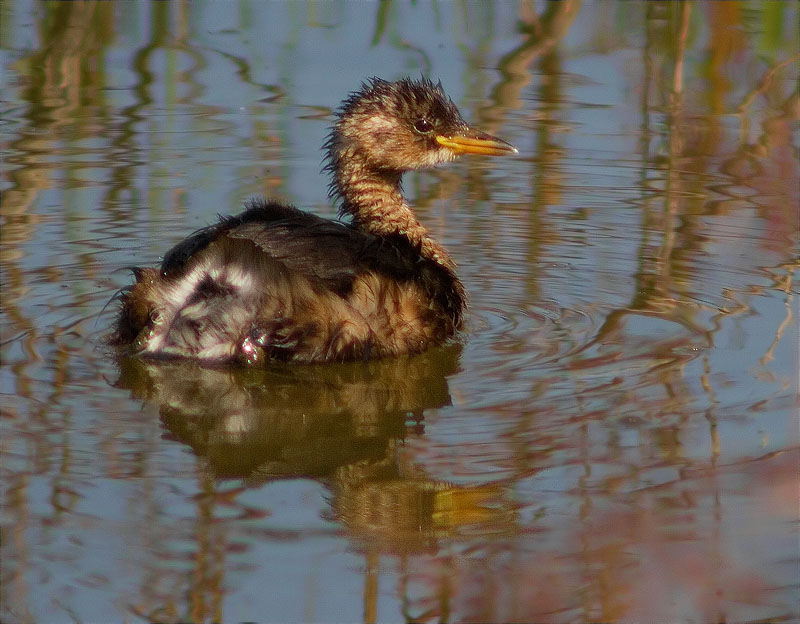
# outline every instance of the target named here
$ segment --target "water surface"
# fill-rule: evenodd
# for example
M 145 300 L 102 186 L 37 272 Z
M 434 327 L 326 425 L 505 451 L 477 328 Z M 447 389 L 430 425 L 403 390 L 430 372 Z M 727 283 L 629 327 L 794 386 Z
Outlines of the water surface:
M 793 3 L 335 3 L 17 3 L 0 4 L 3 65 L 2 292 L 2 544 L 0 610 L 3 622 L 180 621 L 346 622 L 353 621 L 786 621 L 800 618 L 798 523 L 798 204 L 798 6 Z M 116 358 L 102 343 L 115 314 L 107 300 L 131 279 L 124 267 L 153 264 L 179 239 L 260 193 L 333 217 L 319 151 L 335 106 L 368 75 L 390 79 L 422 73 L 440 80 L 468 120 L 520 147 L 517 159 L 469 160 L 407 176 L 405 188 L 421 219 L 448 247 L 472 296 L 464 340 L 419 356 L 374 363 L 229 371 Z

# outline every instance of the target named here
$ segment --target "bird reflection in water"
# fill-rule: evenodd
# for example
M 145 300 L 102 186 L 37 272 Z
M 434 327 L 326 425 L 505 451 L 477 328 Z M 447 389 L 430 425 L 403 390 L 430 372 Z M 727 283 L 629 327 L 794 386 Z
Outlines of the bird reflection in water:
M 279 365 L 265 369 L 225 369 L 205 367 L 190 361 L 155 361 L 126 357 L 120 359 L 117 386 L 129 389 L 135 398 L 157 405 L 168 437 L 189 446 L 198 458 L 198 475 L 205 491 L 200 494 L 207 523 L 215 522 L 215 500 L 232 506 L 239 492 L 281 479 L 310 478 L 323 483 L 330 493 L 331 516 L 346 528 L 348 537 L 365 558 L 365 608 L 368 612 L 375 604 L 379 555 L 390 553 L 403 557 L 438 550 L 438 540 L 463 534 L 513 532 L 516 521 L 513 506 L 502 484 L 462 486 L 433 478 L 407 459 L 401 449 L 408 438 L 424 434 L 424 410 L 451 404 L 447 378 L 458 371 L 461 345 L 450 345 L 421 354 L 365 363 L 299 366 Z M 231 479 L 238 479 L 243 486 L 231 492 Z M 224 557 L 224 549 L 217 549 L 217 557 Z M 224 569 L 224 562 L 217 562 L 215 569 Z

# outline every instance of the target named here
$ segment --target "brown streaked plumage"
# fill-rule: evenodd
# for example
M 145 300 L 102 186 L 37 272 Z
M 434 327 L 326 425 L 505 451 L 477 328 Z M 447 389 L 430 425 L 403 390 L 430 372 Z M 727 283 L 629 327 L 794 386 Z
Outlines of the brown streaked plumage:
M 468 126 L 439 83 L 406 79 L 391 83 L 373 77 L 343 103 L 326 144 L 326 169 L 332 176 L 330 195 L 341 200 L 341 214 L 351 216 L 350 224 L 326 220 L 293 207 L 260 199 L 250 201 L 244 213 L 220 221 L 191 235 L 167 253 L 159 269 L 133 269 L 137 281 L 123 293 L 121 309 L 111 341 L 145 357 L 181 357 L 213 362 L 237 361 L 253 365 L 271 360 L 309 362 L 365 359 L 417 352 L 450 339 L 461 325 L 467 297 L 452 260 L 418 220 L 402 195 L 401 180 L 403 172 L 450 161 L 463 153 L 494 155 L 517 153 L 511 145 Z

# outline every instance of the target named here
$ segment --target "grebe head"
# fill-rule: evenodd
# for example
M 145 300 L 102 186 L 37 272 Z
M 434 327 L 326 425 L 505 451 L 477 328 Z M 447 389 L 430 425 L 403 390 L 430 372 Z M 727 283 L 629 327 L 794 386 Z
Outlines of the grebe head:
M 376 78 L 363 83 L 361 89 L 351 94 L 338 111 L 337 120 L 326 143 L 328 170 L 335 174 L 343 161 L 356 162 L 373 171 L 383 171 L 390 175 L 398 175 L 404 171 L 434 166 L 439 163 L 451 161 L 461 154 L 506 155 L 518 153 L 515 147 L 501 140 L 471 127 L 466 123 L 455 105 L 445 93 L 440 83 L 435 84 L 428 79 L 412 80 L 407 78 L 392 83 Z

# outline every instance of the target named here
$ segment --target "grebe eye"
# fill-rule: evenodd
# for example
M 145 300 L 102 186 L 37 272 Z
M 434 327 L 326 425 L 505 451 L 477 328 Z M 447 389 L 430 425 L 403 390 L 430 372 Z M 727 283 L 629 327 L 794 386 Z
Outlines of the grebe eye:
M 433 126 L 430 122 L 423 118 L 421 118 L 414 123 L 414 129 L 418 132 L 424 134 L 431 132 L 433 130 Z

